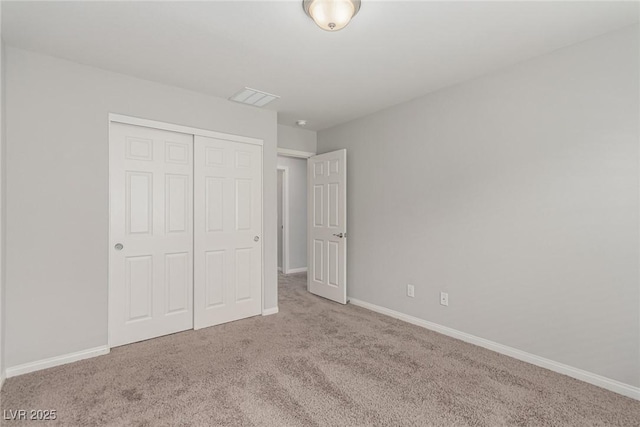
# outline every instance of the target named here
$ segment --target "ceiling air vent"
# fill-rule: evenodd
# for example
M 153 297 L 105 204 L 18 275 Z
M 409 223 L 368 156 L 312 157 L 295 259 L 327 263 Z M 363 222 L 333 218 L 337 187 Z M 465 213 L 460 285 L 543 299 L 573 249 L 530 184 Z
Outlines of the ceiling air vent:
M 241 103 L 258 107 L 262 107 L 271 102 L 281 97 L 276 95 L 271 94 L 251 88 L 245 87 L 244 89 L 235 94 L 231 97 L 229 99 L 233 101 Z

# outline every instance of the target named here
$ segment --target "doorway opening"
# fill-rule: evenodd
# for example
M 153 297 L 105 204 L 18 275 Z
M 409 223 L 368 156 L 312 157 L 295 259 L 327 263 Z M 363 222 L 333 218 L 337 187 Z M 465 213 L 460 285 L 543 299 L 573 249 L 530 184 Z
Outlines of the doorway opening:
M 279 155 L 277 161 L 278 185 L 278 228 L 277 232 L 278 238 L 278 272 L 284 275 L 307 272 L 307 159 Z
M 342 149 L 318 155 L 311 154 L 302 156 L 299 151 L 280 149 L 277 161 L 278 215 L 278 248 L 279 284 L 284 285 L 291 281 L 285 276 L 296 273 L 305 273 L 308 292 L 342 304 L 347 304 L 346 258 L 347 234 L 346 226 L 347 190 L 346 181 L 347 177 L 346 150 Z
M 288 230 L 288 225 L 285 229 L 285 223 L 287 223 L 288 208 L 287 197 L 288 196 L 286 187 L 288 178 L 288 168 L 279 166 L 277 170 L 277 182 L 278 226 L 277 234 L 278 242 L 278 252 L 277 256 L 278 262 L 278 272 L 285 274 L 289 267 L 285 263 L 288 258 L 288 248 L 286 234 Z

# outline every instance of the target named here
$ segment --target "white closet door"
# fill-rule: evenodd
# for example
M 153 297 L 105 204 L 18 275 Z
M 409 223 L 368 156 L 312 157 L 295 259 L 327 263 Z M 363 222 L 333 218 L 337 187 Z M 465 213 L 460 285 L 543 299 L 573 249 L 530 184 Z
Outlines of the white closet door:
M 262 146 L 197 136 L 195 140 L 195 205 L 194 310 L 194 327 L 198 329 L 261 314 L 262 300 Z
M 110 129 L 110 280 L 109 323 L 110 343 L 112 347 L 193 328 L 193 136 L 143 127 L 112 123 Z

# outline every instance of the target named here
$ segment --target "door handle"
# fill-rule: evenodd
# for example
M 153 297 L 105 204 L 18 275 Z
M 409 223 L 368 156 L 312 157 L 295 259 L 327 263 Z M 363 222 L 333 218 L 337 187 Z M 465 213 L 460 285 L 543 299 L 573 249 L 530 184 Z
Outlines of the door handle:
M 335 236 L 339 238 L 346 238 L 346 233 L 340 233 L 338 234 L 333 234 L 333 236 Z
M 258 237 L 260 236 L 255 236 L 254 239 L 255 242 L 258 242 L 260 238 Z
M 119 251 L 123 249 L 123 244 L 119 243 L 117 243 L 114 247 L 115 250 Z

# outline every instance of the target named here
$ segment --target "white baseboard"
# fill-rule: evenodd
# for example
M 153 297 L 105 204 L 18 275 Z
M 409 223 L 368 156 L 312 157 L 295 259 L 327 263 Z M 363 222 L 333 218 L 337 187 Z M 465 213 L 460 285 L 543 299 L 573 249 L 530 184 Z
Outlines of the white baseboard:
M 16 366 L 7 368 L 6 371 L 6 377 L 9 378 L 48 368 L 57 366 L 77 361 L 102 355 L 108 354 L 110 350 L 107 346 L 101 346 L 68 354 L 49 358 Z
M 279 312 L 279 308 L 277 307 L 273 308 L 265 309 L 262 311 L 262 315 L 264 316 L 276 314 Z
M 305 272 L 309 271 L 307 267 L 302 267 L 300 268 L 294 268 L 290 269 L 285 273 L 288 274 L 292 274 Z
M 482 338 L 431 322 L 408 315 L 383 307 L 349 297 L 350 303 L 421 327 L 500 353 L 514 358 L 591 384 L 640 401 L 640 388 L 627 384 L 593 373 L 532 354 Z

